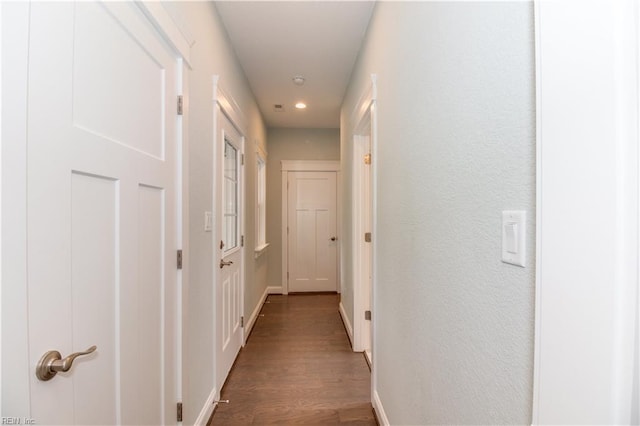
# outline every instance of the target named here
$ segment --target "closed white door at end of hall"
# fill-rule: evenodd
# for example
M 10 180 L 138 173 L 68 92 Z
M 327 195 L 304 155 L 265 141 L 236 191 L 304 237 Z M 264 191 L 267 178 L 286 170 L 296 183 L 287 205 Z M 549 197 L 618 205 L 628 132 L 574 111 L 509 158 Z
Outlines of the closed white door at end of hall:
M 288 226 L 288 244 L 289 292 L 337 291 L 337 222 L 336 172 L 288 172 L 288 210 L 287 214 Z

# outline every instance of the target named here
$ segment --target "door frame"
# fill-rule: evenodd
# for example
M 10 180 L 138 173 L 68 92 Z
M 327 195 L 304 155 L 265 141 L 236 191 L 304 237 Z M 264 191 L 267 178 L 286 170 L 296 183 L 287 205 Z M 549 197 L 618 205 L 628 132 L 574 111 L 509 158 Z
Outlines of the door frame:
M 11 393 L 1 391 L 0 413 L 4 415 L 30 418 L 30 371 L 28 337 L 27 256 L 27 176 L 26 172 L 27 152 L 28 47 L 30 24 L 30 8 L 27 2 L 8 3 L 2 2 L 0 6 L 1 16 L 8 24 L 2 23 L 2 62 L 12 62 L 14 66 L 2 71 L 4 80 L 13 84 L 2 84 L 2 105 L 9 105 L 4 99 L 11 99 L 12 110 L 3 108 L 1 118 L 2 142 L 0 146 L 1 174 L 1 230 L 1 277 L 0 322 L 2 327 L 1 338 L 0 372 L 2 388 L 11 383 Z M 10 325 L 14 332 L 8 334 L 3 330 Z M 6 411 L 9 405 L 12 410 L 10 414 Z M 12 43 L 6 42 L 11 37 Z
M 341 246 L 342 224 L 340 219 L 342 191 L 340 165 L 340 161 L 326 160 L 281 160 L 282 194 L 282 231 L 281 235 L 282 241 L 282 294 L 288 295 L 288 235 L 287 231 L 288 221 L 288 190 L 287 185 L 289 172 L 303 171 L 312 172 L 336 172 L 336 212 L 337 234 L 338 241 L 337 250 L 337 292 L 341 293 L 341 273 L 340 258 Z
M 639 105 L 640 99 L 638 85 L 640 49 L 639 27 L 640 9 L 634 1 L 604 2 L 549 2 L 538 0 L 534 3 L 536 62 L 536 262 L 535 337 L 532 424 L 589 423 L 630 424 L 640 413 L 640 397 L 632 382 L 638 377 L 640 265 L 640 216 L 638 208 L 640 197 Z M 567 221 L 566 212 L 571 212 L 572 220 Z M 565 31 L 570 21 L 573 31 Z M 585 86 L 590 88 L 588 95 L 582 90 Z M 555 403 L 560 395 L 563 404 Z
M 352 238 L 353 262 L 352 268 L 354 293 L 353 304 L 354 325 L 353 348 L 355 352 L 365 352 L 365 334 L 367 330 L 364 314 L 364 307 L 369 303 L 365 299 L 369 296 L 372 313 L 374 304 L 375 260 L 375 210 L 376 155 L 377 137 L 377 126 L 376 103 L 377 98 L 376 75 L 372 73 L 370 84 L 354 108 L 351 121 L 354 125 L 352 129 L 353 143 L 352 170 L 353 170 L 352 195 L 353 234 Z M 369 197 L 361 191 L 366 170 L 362 157 L 367 154 L 365 144 L 368 138 L 371 156 L 370 173 L 370 190 Z M 370 243 L 365 242 L 363 236 L 367 231 L 364 227 L 363 220 L 368 205 L 371 209 L 371 229 L 372 237 Z M 371 287 L 368 292 L 365 286 L 367 262 L 370 262 L 371 274 Z M 373 329 L 374 323 L 372 314 L 370 327 L 371 337 L 369 349 L 373 355 Z M 365 259 L 365 244 L 371 244 L 371 259 Z
M 222 151 L 217 148 L 221 142 L 219 138 L 219 118 L 222 113 L 236 129 L 240 136 L 240 154 L 244 158 L 246 139 L 247 119 L 236 101 L 219 83 L 219 75 L 213 75 L 212 80 L 213 127 L 213 159 L 214 169 L 212 175 L 212 210 L 216 222 L 221 219 L 218 216 L 218 205 L 221 194 L 217 193 L 219 174 L 218 168 L 221 160 L 217 155 Z M 215 289 L 218 284 L 219 264 L 221 256 L 217 242 L 222 238 L 217 232 L 218 227 L 214 226 L 212 238 L 212 249 L 215 254 L 211 266 L 212 270 L 213 298 L 214 322 L 217 316 L 216 310 L 218 306 L 217 293 Z M 242 239 L 245 234 L 246 210 L 245 196 L 246 174 L 243 159 L 239 172 L 241 182 L 238 197 L 241 214 L 239 230 Z M 213 359 L 214 372 L 213 389 L 205 407 L 198 418 L 208 418 L 215 407 L 214 400 L 219 397 L 221 389 L 217 388 L 218 379 L 217 374 L 217 360 Z M 239 244 L 241 260 L 240 277 L 240 306 L 241 315 L 244 315 L 246 244 Z M 217 353 L 220 337 L 217 332 L 217 327 L 214 327 L 213 354 Z M 244 347 L 247 338 L 242 331 L 242 347 Z
M 182 252 L 182 269 L 177 270 L 176 284 L 178 287 L 176 305 L 176 349 L 176 395 L 177 401 L 183 403 L 186 373 L 192 367 L 188 362 L 185 355 L 186 340 L 185 331 L 188 326 L 185 314 L 188 310 L 190 274 L 189 261 L 190 257 L 189 228 L 189 192 L 189 116 L 189 80 L 191 68 L 191 47 L 196 41 L 188 30 L 182 25 L 175 24 L 180 20 L 175 19 L 170 12 L 160 2 L 142 1 L 139 6 L 150 21 L 178 55 L 181 66 L 178 70 L 179 79 L 182 83 L 178 90 L 178 95 L 183 97 L 183 108 L 182 115 L 178 115 L 177 129 L 181 137 L 177 141 L 176 180 L 180 180 L 180 185 L 176 185 L 176 201 L 177 205 L 176 218 L 178 222 L 176 239 L 177 245 Z

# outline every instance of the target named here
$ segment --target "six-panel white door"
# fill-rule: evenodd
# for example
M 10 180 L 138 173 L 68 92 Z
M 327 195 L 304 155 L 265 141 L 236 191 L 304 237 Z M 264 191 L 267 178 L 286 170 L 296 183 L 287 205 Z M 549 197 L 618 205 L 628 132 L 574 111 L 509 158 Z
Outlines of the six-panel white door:
M 218 109 L 218 123 L 216 147 L 218 160 L 217 175 L 217 233 L 219 240 L 216 249 L 218 253 L 215 268 L 217 272 L 216 289 L 216 387 L 219 392 L 243 343 L 243 333 L 241 321 L 243 305 L 242 264 L 243 260 L 242 245 L 242 220 L 243 216 L 242 187 L 243 171 L 242 173 L 243 138 L 227 117 Z
M 288 292 L 304 292 L 337 291 L 337 249 L 338 245 L 336 221 L 337 217 L 336 172 L 288 172 L 288 178 L 287 213 L 289 234 L 288 243 L 288 265 L 289 271 Z
M 175 329 L 177 315 L 176 278 L 176 208 L 178 139 L 175 103 L 180 76 L 178 60 L 134 2 L 92 3 L 41 3 L 32 3 L 29 52 L 28 143 L 28 255 L 29 342 L 32 416 L 38 424 L 175 424 L 177 352 Z M 70 371 L 43 382 L 36 378 L 35 367 L 43 353 L 57 349 L 63 357 L 96 344 L 96 352 L 77 359 Z

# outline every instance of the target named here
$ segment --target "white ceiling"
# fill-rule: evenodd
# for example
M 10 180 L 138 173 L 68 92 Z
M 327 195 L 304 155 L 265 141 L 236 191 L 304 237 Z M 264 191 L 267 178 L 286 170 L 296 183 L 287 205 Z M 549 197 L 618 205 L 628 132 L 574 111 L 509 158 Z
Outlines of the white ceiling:
M 216 1 L 215 3 L 268 127 L 325 128 L 338 128 L 340 106 L 372 13 L 374 1 Z M 295 75 L 302 75 L 306 80 L 304 86 L 297 86 L 291 81 Z M 297 110 L 294 105 L 301 101 L 307 104 L 307 109 Z M 285 112 L 274 112 L 274 104 L 282 104 Z

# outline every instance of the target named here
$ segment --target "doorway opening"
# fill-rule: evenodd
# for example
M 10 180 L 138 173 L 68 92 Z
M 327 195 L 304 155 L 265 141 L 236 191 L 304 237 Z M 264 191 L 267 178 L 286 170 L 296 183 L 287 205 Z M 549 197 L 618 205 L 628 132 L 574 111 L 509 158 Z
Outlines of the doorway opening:
M 373 340 L 375 237 L 375 186 L 376 106 L 376 96 L 375 75 L 371 75 L 371 86 L 363 95 L 354 112 L 353 145 L 352 168 L 353 172 L 352 189 L 353 234 L 352 239 L 353 261 L 354 310 L 354 329 L 353 350 L 364 352 L 369 365 L 373 365 Z

